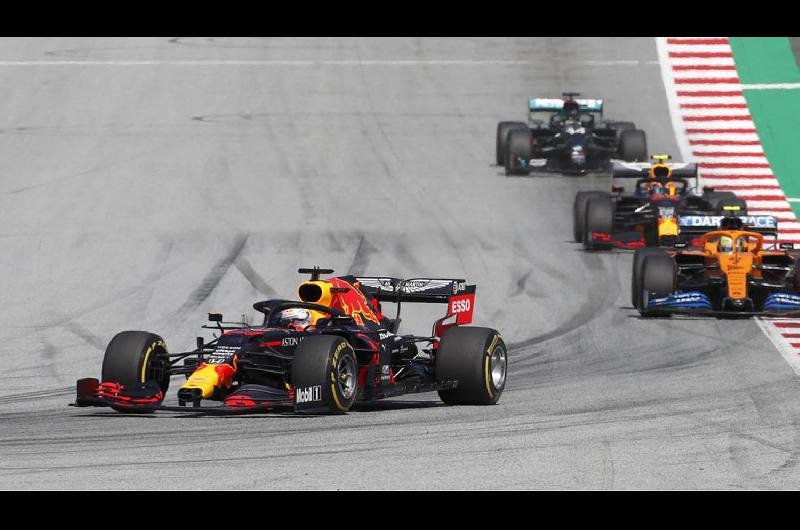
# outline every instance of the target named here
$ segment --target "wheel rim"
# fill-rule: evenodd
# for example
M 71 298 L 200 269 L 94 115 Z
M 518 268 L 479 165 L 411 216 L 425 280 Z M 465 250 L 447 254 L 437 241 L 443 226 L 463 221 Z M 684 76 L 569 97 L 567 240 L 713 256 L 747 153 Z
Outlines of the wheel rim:
M 337 363 L 336 372 L 336 381 L 339 392 L 344 399 L 348 400 L 352 398 L 355 392 L 356 384 L 356 373 L 355 364 L 352 357 L 348 355 L 343 355 Z
M 499 389 L 503 387 L 506 379 L 506 373 L 507 359 L 505 349 L 501 346 L 496 346 L 492 353 L 490 360 L 490 368 L 492 383 L 495 389 Z
M 156 354 L 149 361 L 145 373 L 145 382 L 151 380 L 157 382 L 160 386 L 164 387 L 164 381 L 167 377 L 167 365 L 166 361 L 162 356 L 162 352 L 153 352 Z

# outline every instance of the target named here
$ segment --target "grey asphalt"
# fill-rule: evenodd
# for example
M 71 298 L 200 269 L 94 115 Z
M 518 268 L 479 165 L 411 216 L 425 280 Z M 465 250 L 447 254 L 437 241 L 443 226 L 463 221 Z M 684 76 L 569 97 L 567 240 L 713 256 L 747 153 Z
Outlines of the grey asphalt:
M 526 98 L 571 90 L 606 99 L 607 117 L 634 121 L 647 132 L 651 152 L 677 153 L 652 38 L 378 39 L 0 39 L 0 61 L 66 61 L 62 64 L 0 65 L 0 219 L 2 303 L 0 307 L 0 489 L 228 489 L 616 489 L 797 488 L 800 392 L 797 377 L 753 322 L 681 319 L 641 321 L 629 306 L 630 253 L 584 253 L 571 239 L 571 205 L 576 190 L 608 187 L 607 177 L 540 176 L 508 178 L 493 164 L 495 123 L 504 119 L 524 119 Z M 300 279 L 295 269 L 316 264 L 344 273 L 464 277 L 478 284 L 476 324 L 499 328 L 510 347 L 509 384 L 497 407 L 446 407 L 432 395 L 399 397 L 337 417 L 255 416 L 251 417 L 135 416 L 68 407 L 76 378 L 99 375 L 105 343 L 120 329 L 146 329 L 163 335 L 172 350 L 190 349 L 208 310 L 255 319 L 252 301 L 293 295 Z M 405 308 L 404 331 L 426 333 L 435 313 L 426 305 L 416 314 Z

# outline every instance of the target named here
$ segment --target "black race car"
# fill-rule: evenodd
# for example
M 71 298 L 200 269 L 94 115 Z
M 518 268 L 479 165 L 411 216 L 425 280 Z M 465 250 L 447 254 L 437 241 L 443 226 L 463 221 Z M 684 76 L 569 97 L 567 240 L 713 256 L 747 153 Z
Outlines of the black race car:
M 506 175 L 528 174 L 533 170 L 553 170 L 581 174 L 587 171 L 608 169 L 610 159 L 615 158 L 627 161 L 647 161 L 646 135 L 631 122 L 602 120 L 603 101 L 598 99 L 575 99 L 578 93 L 564 93 L 562 98 L 533 98 L 529 100 L 529 123 L 515 122 L 500 122 L 497 127 L 496 140 L 496 163 L 504 166 Z
M 612 165 L 612 193 L 597 191 L 583 191 L 576 194 L 573 209 L 573 229 L 575 242 L 582 242 L 586 249 L 607 249 L 612 247 L 633 249 L 651 246 L 671 246 L 676 241 L 689 242 L 694 238 L 716 228 L 719 216 L 731 214 L 747 216 L 747 203 L 731 192 L 718 192 L 705 187 L 700 195 L 696 193 L 698 180 L 697 165 L 692 163 L 668 164 L 669 155 L 654 155 L 652 164 L 616 163 Z
M 125 331 L 116 335 L 106 347 L 101 380 L 90 378 L 78 380 L 76 406 L 110 407 L 121 412 L 148 412 L 159 410 L 223 413 L 281 410 L 332 413 L 346 413 L 356 401 L 369 401 L 408 393 L 436 391 L 444 403 L 488 405 L 498 402 L 506 382 L 507 349 L 496 329 L 463 326 L 472 322 L 476 287 L 460 279 L 409 279 L 343 276 L 320 279 L 320 275 L 334 271 L 316 268 L 298 270 L 312 277 L 299 286 L 299 301 L 271 300 L 254 303 L 253 308 L 265 315 L 262 324 L 255 326 L 242 322 L 222 322 L 222 315 L 210 313 L 209 318 L 221 335 L 207 343 L 199 336 L 195 350 L 170 354 L 162 337 L 143 331 Z M 431 336 L 398 335 L 400 305 L 411 302 L 447 304 L 447 314 L 434 322 Z M 178 406 L 162 405 L 172 376 L 187 377 L 177 392 Z M 395 302 L 398 311 L 394 319 L 381 314 L 381 302 Z M 222 405 L 202 406 L 205 400 L 219 401 Z

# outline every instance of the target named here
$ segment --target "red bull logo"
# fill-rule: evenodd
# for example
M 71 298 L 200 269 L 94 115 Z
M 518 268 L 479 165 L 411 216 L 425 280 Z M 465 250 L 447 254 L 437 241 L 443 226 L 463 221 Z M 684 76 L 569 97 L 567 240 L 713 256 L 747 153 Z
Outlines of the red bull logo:
M 380 326 L 380 318 L 373 309 L 361 291 L 357 288 L 359 284 L 352 285 L 345 281 L 338 278 L 327 278 L 329 279 L 304 282 L 299 289 L 299 295 L 302 301 L 316 303 L 340 310 L 345 314 L 352 317 L 360 326 L 365 326 L 368 321 Z

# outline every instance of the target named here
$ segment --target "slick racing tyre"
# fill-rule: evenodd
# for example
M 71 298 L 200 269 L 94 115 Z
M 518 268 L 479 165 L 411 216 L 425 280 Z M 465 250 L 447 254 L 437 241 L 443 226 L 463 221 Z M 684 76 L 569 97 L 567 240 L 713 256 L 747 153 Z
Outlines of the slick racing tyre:
M 435 376 L 437 384 L 457 380 L 456 388 L 439 390 L 440 400 L 449 405 L 491 405 L 497 403 L 505 387 L 507 371 L 507 350 L 504 341 L 496 330 L 479 327 L 454 327 L 446 330 L 440 341 L 435 360 Z
M 527 123 L 519 122 L 514 122 L 504 121 L 499 123 L 498 123 L 496 135 L 496 164 L 499 166 L 504 165 L 508 135 L 511 130 L 520 129 L 528 129 Z
M 355 402 L 358 385 L 358 363 L 352 346 L 342 337 L 330 335 L 313 335 L 306 338 L 296 347 L 292 363 L 291 381 L 295 394 L 295 410 L 319 411 L 334 414 L 342 414 L 347 412 Z
M 641 315 L 646 317 L 657 316 L 669 316 L 669 311 L 647 310 L 647 302 L 652 292 L 652 298 L 658 298 L 666 296 L 674 292 L 676 284 L 676 276 L 675 263 L 674 259 L 666 255 L 653 255 L 645 257 L 642 269 L 641 284 L 642 300 L 638 308 Z
M 586 211 L 586 207 L 589 200 L 596 197 L 605 198 L 610 196 L 607 192 L 597 191 L 581 191 L 576 194 L 573 207 L 573 231 L 574 241 L 579 243 L 583 242 L 583 237 L 585 225 Z
M 614 210 L 613 202 L 610 197 L 595 197 L 588 200 L 586 205 L 585 220 L 583 238 L 584 248 L 590 250 L 605 248 L 609 245 L 598 244 L 593 241 L 592 234 L 594 232 L 607 234 L 611 234 L 613 230 Z
M 506 150 L 505 165 L 506 175 L 525 174 L 528 172 L 527 165 L 531 157 L 532 151 L 532 135 L 529 128 L 523 129 L 514 129 L 509 132 Z M 519 160 L 525 160 L 526 167 L 523 169 L 519 167 Z
M 163 394 L 167 393 L 169 382 L 167 348 L 165 342 L 160 336 L 145 331 L 122 331 L 112 338 L 106 349 L 102 366 L 102 382 L 113 382 L 128 386 L 154 382 L 158 384 Z
M 634 129 L 632 130 L 626 130 L 621 132 L 619 138 L 619 154 L 622 159 L 629 162 L 643 162 L 647 160 L 647 148 L 645 131 Z
M 667 255 L 661 248 L 643 248 L 636 250 L 633 257 L 632 278 L 632 286 L 631 290 L 632 294 L 632 306 L 637 309 L 638 309 L 641 303 L 642 296 L 641 287 L 642 272 L 645 258 L 649 256 L 658 255 Z

